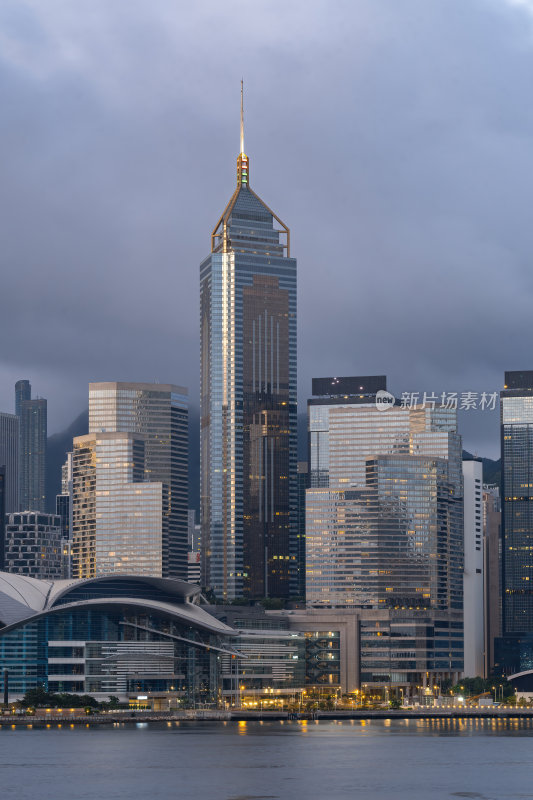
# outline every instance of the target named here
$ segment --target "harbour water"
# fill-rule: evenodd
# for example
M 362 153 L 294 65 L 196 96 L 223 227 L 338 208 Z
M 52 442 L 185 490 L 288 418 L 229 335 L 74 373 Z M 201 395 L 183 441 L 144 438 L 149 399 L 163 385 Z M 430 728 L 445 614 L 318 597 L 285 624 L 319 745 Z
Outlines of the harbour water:
M 56 799 L 145 800 L 184 798 L 195 800 L 336 800 L 347 798 L 366 800 L 432 800 L 466 798 L 473 800 L 523 800 L 533 797 L 533 719 L 419 720 L 362 721 L 182 723 L 142 723 L 104 727 L 11 727 L 3 723 L 0 732 L 0 791 L 2 799 L 24 800 L 39 797 Z

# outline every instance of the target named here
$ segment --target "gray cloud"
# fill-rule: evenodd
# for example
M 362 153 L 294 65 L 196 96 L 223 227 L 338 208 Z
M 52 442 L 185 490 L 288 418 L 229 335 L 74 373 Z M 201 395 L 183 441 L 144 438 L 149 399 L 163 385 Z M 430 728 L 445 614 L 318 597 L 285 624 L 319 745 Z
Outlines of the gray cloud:
M 1 205 L 0 408 L 12 409 L 12 385 L 18 377 L 30 377 L 37 393 L 49 397 L 50 430 L 60 429 L 85 405 L 89 379 L 161 380 L 188 385 L 195 400 L 198 380 L 198 264 L 208 251 L 211 230 L 233 189 L 238 141 L 239 79 L 246 81 L 246 149 L 251 158 L 251 184 L 291 227 L 293 250 L 299 261 L 299 339 L 300 401 L 303 410 L 312 375 L 387 373 L 392 391 L 495 391 L 503 382 L 503 369 L 533 367 L 530 344 L 532 299 L 533 111 L 529 98 L 533 58 L 533 4 L 498 0 L 364 0 L 353 2 L 203 2 L 187 6 L 166 0 L 151 2 L 81 0 L 75 4 L 6 1 L 0 10 L 0 199 Z M 493 413 L 463 418 L 466 445 L 491 456 L 498 452 L 497 421 Z

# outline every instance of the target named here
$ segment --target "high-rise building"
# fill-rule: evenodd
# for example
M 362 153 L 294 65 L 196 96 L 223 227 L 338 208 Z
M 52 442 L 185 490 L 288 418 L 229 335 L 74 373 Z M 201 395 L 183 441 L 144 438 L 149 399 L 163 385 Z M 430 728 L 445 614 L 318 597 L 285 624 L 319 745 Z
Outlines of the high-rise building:
M 463 459 L 464 507 L 464 574 L 463 581 L 464 603 L 464 640 L 465 644 L 464 661 L 464 675 L 468 677 L 485 676 L 485 588 L 483 534 L 483 464 L 480 458 Z
M 28 512 L 10 514 L 6 515 L 5 536 L 5 571 L 44 580 L 58 580 L 63 577 L 62 560 L 61 524 L 60 517 L 35 511 Z
M 188 509 L 188 551 L 200 553 L 201 547 L 201 527 L 199 523 L 197 523 L 197 514 L 196 509 Z
M 502 458 L 501 497 L 502 519 L 501 539 L 502 615 L 502 636 L 495 640 L 494 660 L 496 671 L 507 674 L 514 673 L 533 667 L 533 560 L 531 556 L 533 544 L 533 371 L 506 371 L 504 388 L 500 393 L 501 447 Z
M 306 497 L 306 491 L 309 486 L 309 475 L 308 462 L 300 462 L 297 465 L 298 492 L 297 499 L 297 591 L 296 592 L 298 599 L 304 600 L 306 588 L 305 577 L 306 567 L 305 563 L 306 543 L 305 533 L 306 519 L 305 503 Z
M 72 531 L 72 482 L 73 452 L 68 452 L 66 460 L 62 467 L 61 478 L 61 493 L 56 496 L 56 515 L 60 517 L 61 521 L 63 565 L 62 566 L 62 575 L 64 579 L 72 578 L 72 543 L 71 539 Z
M 4 570 L 5 554 L 5 520 L 6 516 L 5 507 L 6 485 L 6 468 L 0 465 L 0 570 Z
M 188 514 L 188 556 L 187 579 L 188 583 L 201 584 L 201 526 L 196 521 L 196 509 L 189 509 Z
M 16 414 L 19 420 L 19 510 L 46 511 L 46 461 L 47 439 L 47 403 L 46 399 L 31 397 L 31 386 L 28 380 L 21 380 L 15 384 L 15 402 Z
M 501 394 L 502 483 L 502 568 L 503 586 L 502 603 L 504 635 L 510 634 L 533 633 L 533 560 L 531 556 L 533 543 L 533 371 L 519 372 L 505 372 L 505 386 Z
M 61 493 L 56 496 L 56 514 L 61 517 L 62 537 L 65 540 L 70 541 L 72 528 L 72 478 L 73 452 L 68 452 L 66 460 L 62 467 Z
M 168 487 L 159 482 L 146 480 L 146 441 L 141 435 L 121 432 L 105 432 L 76 437 L 73 442 L 73 507 L 72 546 L 73 578 L 88 578 L 107 573 L 124 573 L 162 577 L 164 569 L 164 520 L 163 509 L 167 501 Z
M 368 684 L 388 683 L 405 686 L 456 677 L 463 671 L 463 491 L 460 436 L 457 431 L 457 411 L 434 403 L 403 407 L 397 402 L 384 409 L 376 401 L 377 392 L 386 392 L 385 376 L 313 380 L 313 398 L 308 402 L 310 486 L 306 493 L 306 600 L 309 607 L 365 609 L 365 618 L 361 622 L 361 675 Z M 371 610 L 384 612 L 372 617 Z
M 18 490 L 19 482 L 19 419 L 16 415 L 0 412 L 0 465 L 5 466 L 5 499 L 6 513 L 16 512 L 19 508 L 19 494 Z
M 498 485 L 483 484 L 483 514 L 485 597 L 484 601 L 485 613 L 485 674 L 488 676 L 492 674 L 494 666 L 494 643 L 497 637 L 501 637 L 501 510 L 500 489 Z
M 250 187 L 249 159 L 244 151 L 241 105 L 241 147 L 237 162 L 237 186 L 212 233 L 210 255 L 201 263 L 201 516 L 204 583 L 222 600 L 245 595 L 249 597 L 286 597 L 297 592 L 296 547 L 297 506 L 296 307 L 296 260 L 290 257 L 290 232 L 277 216 Z
M 20 419 L 22 412 L 22 403 L 31 400 L 31 385 L 29 380 L 24 379 L 18 381 L 15 385 L 15 413 Z
M 72 528 L 74 577 L 87 577 L 104 572 L 131 572 L 187 579 L 188 436 L 187 390 L 168 384 L 121 383 L 90 383 L 89 392 L 89 435 L 74 439 Z

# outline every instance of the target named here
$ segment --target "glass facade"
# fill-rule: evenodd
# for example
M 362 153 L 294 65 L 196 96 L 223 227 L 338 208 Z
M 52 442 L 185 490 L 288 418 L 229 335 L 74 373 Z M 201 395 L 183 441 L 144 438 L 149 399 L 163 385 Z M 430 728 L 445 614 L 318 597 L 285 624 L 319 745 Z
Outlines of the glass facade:
M 87 578 L 106 573 L 124 573 L 163 576 L 163 511 L 165 488 L 161 482 L 145 482 L 145 439 L 130 433 L 100 433 L 74 438 L 73 465 L 73 530 L 72 545 L 73 577 Z
M 307 602 L 313 605 L 366 607 L 462 609 L 462 537 L 460 500 L 448 478 L 448 469 L 446 460 L 411 456 L 382 456 L 367 460 L 366 487 L 359 490 L 312 489 L 307 491 Z
M 136 518 L 136 540 L 145 550 L 152 547 L 147 530 L 154 530 L 155 515 L 159 515 L 160 536 L 157 574 L 185 578 L 187 574 L 188 488 L 188 401 L 186 389 L 168 384 L 114 383 L 91 383 L 89 387 L 89 434 L 117 432 L 134 434 L 144 451 L 141 470 L 126 482 L 153 483 L 152 491 L 147 486 L 125 489 L 122 502 L 125 506 L 139 504 L 142 506 L 130 514 L 130 525 Z M 111 503 L 107 504 L 98 484 L 96 488 L 103 514 L 111 513 Z M 142 515 L 146 515 L 146 531 L 141 531 Z M 123 520 L 124 508 L 117 510 L 118 518 Z M 140 466 L 140 456 L 133 460 Z M 155 509 L 159 502 L 162 508 Z M 117 471 L 115 481 L 120 477 Z M 106 552 L 113 552 L 112 546 Z
M 219 637 L 185 622 L 174 620 L 167 614 L 129 605 L 103 606 L 99 608 L 67 609 L 52 613 L 0 635 L 0 662 L 9 672 L 10 691 L 14 694 L 21 694 L 40 685 L 53 692 L 73 692 L 124 696 L 129 693 L 171 691 L 196 702 L 216 702 L 218 695 L 219 654 L 216 648 L 220 643 Z
M 212 235 L 212 253 L 201 265 L 201 512 L 204 583 L 221 599 L 230 599 L 244 595 L 251 597 L 285 597 L 297 593 L 296 362 L 296 260 L 289 257 L 289 231 L 248 186 L 248 158 L 242 153 L 238 161 L 238 186 Z
M 380 620 L 362 619 L 360 623 L 360 684 L 402 684 L 406 686 L 422 683 L 432 687 L 434 682 L 463 670 L 463 627 L 461 619 L 450 619 L 443 615 L 428 612 L 415 616 L 392 611 L 388 617 Z
M 462 456 L 461 439 L 457 432 L 456 410 L 438 407 L 389 408 L 386 412 L 378 410 L 372 396 L 317 398 L 309 401 L 310 488 L 306 493 L 306 595 L 308 603 L 338 606 L 436 608 L 462 609 L 463 534 L 462 501 Z
M 220 660 L 223 655 L 237 655 L 232 646 L 235 633 L 231 628 L 217 621 L 197 604 L 201 590 L 178 580 L 118 575 L 68 583 L 31 580 L 22 576 L 0 574 L 0 647 L 0 682 L 5 668 L 9 671 L 9 683 L 11 695 L 20 695 L 40 685 L 51 691 L 123 696 L 138 692 L 172 692 L 186 701 L 218 703 L 221 689 Z
M 314 398 L 308 402 L 310 474 L 310 487 L 348 488 L 365 486 L 366 460 L 369 456 L 385 454 L 425 455 L 444 458 L 449 461 L 450 479 L 458 487 L 462 486 L 461 439 L 457 432 L 456 410 L 437 406 L 423 408 L 419 406 L 408 409 L 395 406 L 384 412 L 377 409 L 375 402 L 367 397 L 348 397 L 344 398 Z
M 262 694 L 269 689 L 280 690 L 298 688 L 305 685 L 305 638 L 303 634 L 287 631 L 277 630 L 273 631 L 244 629 L 239 631 L 236 646 L 244 658 L 234 659 L 229 655 L 225 655 L 221 658 L 223 687 L 224 694 L 231 695 L 237 689 L 242 693 Z
M 504 635 L 530 633 L 533 629 L 533 373 L 505 372 L 505 388 L 501 393 L 502 481 L 502 618 Z

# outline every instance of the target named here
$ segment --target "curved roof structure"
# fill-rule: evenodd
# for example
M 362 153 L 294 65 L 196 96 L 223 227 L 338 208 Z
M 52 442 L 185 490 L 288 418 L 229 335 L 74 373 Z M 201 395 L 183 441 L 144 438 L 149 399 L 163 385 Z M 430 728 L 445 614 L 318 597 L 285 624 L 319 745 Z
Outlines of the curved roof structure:
M 512 684 L 515 690 L 524 692 L 531 691 L 533 692 L 533 669 L 529 669 L 506 676 L 508 682 Z
M 44 615 L 78 607 L 110 605 L 118 604 L 145 608 L 175 617 L 194 626 L 226 636 L 234 633 L 233 629 L 218 620 L 193 602 L 200 594 L 200 587 L 175 579 L 167 579 L 145 576 L 110 574 L 83 580 L 42 581 L 16 574 L 0 572 L 0 635 L 32 619 L 36 619 Z

